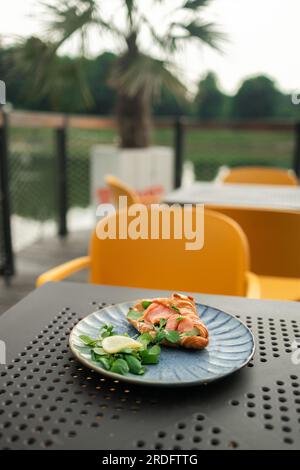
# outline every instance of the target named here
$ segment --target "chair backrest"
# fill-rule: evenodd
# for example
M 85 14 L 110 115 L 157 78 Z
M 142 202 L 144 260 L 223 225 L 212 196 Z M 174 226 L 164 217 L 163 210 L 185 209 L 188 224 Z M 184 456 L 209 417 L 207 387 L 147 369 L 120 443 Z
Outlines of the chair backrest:
M 248 238 L 251 256 L 251 271 L 262 275 L 292 277 L 300 277 L 300 212 L 289 212 L 274 210 L 266 210 L 247 208 L 227 208 L 214 206 L 214 209 L 234 219 L 241 227 Z
M 249 261 L 248 242 L 243 232 L 236 222 L 225 216 L 211 211 L 205 211 L 204 245 L 201 250 L 186 250 L 187 237 L 183 235 L 182 239 L 176 239 L 171 229 L 171 239 L 107 239 L 99 239 L 95 231 L 92 236 L 90 247 L 91 265 L 90 279 L 91 283 L 147 288 L 234 295 L 245 295 L 246 289 L 245 273 L 248 269 Z M 123 211 L 111 215 L 99 222 L 98 228 L 109 222 L 118 224 Z M 171 223 L 174 224 L 174 217 L 184 210 L 180 207 L 175 207 L 172 212 Z M 146 209 L 150 219 L 151 209 Z M 130 224 L 132 218 L 126 213 Z M 151 232 L 149 222 L 148 234 Z M 195 208 L 191 209 L 194 215 Z
M 300 185 L 296 175 L 292 170 L 288 170 L 276 168 L 260 167 L 239 167 L 235 168 L 232 168 L 222 174 L 222 183 L 233 183 L 256 184 L 283 185 L 295 186 Z
M 127 196 L 127 205 L 129 206 L 135 203 L 139 203 L 140 199 L 137 193 L 131 188 L 124 183 L 118 178 L 112 175 L 106 175 L 104 179 L 106 183 L 110 190 L 111 194 L 112 202 L 117 209 L 119 206 L 119 196 Z

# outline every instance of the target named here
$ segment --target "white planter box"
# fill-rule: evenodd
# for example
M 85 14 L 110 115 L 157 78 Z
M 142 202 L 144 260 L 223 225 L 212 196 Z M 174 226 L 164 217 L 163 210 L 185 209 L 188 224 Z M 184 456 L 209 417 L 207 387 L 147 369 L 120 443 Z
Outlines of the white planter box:
M 145 149 L 121 149 L 111 145 L 97 145 L 92 148 L 91 153 L 91 197 L 94 207 L 101 203 L 108 202 L 108 193 L 104 179 L 105 174 L 111 174 L 116 176 L 136 190 L 144 194 L 164 194 L 170 192 L 174 186 L 174 153 L 172 148 L 161 146 L 150 147 Z

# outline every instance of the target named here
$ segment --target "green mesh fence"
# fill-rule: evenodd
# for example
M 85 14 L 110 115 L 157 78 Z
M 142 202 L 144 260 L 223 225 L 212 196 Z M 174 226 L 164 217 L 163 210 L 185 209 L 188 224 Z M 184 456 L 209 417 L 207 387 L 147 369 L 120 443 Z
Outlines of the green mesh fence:
M 199 131 L 192 130 L 187 133 L 187 138 L 186 142 L 187 150 L 187 157 L 194 162 L 196 175 L 198 179 L 209 180 L 215 176 L 220 165 L 226 165 L 230 167 L 245 165 L 255 166 L 256 165 L 286 167 L 292 167 L 293 141 L 294 137 L 292 132 L 282 133 L 284 132 L 240 131 L 207 131 L 199 133 Z
M 113 131 L 102 131 L 73 129 L 68 129 L 67 152 L 68 158 L 67 163 L 68 185 L 68 202 L 69 208 L 76 207 L 87 207 L 90 203 L 90 157 L 91 149 L 94 145 L 108 143 L 112 143 L 116 141 L 116 133 Z
M 13 214 L 39 221 L 52 220 L 56 218 L 57 210 L 57 180 L 54 129 L 36 129 L 10 128 L 10 145 L 9 154 L 12 207 Z M 209 180 L 215 177 L 220 166 L 261 165 L 284 167 L 292 167 L 292 161 L 294 137 L 292 132 L 235 131 L 193 130 L 187 129 L 185 135 L 185 160 L 189 160 L 194 163 L 196 178 L 200 180 Z M 90 154 L 92 146 L 103 143 L 117 143 L 116 131 L 67 129 L 68 181 L 68 207 L 87 207 L 90 203 Z M 153 132 L 153 144 L 173 146 L 174 140 L 173 129 L 159 129 Z
M 3 214 L 2 207 L 0 207 L 0 276 L 5 273 L 4 272 L 6 267 L 6 248 L 4 239 L 5 235 L 5 227 L 3 218 Z
M 45 129 L 11 128 L 9 134 L 9 157 L 10 179 L 11 209 L 13 214 L 26 218 L 42 221 L 54 218 L 55 214 L 55 176 L 54 143 L 53 131 L 49 129 Z
M 276 166 L 286 168 L 291 168 L 294 144 L 294 132 L 256 131 L 187 129 L 185 135 L 184 155 L 185 159 L 193 162 L 197 180 L 212 180 L 216 175 L 220 166 L 226 165 L 230 167 L 245 165 L 251 165 Z M 154 132 L 155 142 L 165 145 L 172 145 L 174 141 L 172 131 L 167 129 Z

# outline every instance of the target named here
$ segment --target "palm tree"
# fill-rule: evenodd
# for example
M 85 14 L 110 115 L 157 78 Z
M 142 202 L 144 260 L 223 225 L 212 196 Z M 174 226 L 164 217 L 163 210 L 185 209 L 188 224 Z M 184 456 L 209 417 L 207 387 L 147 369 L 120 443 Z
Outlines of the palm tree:
M 104 38 L 111 35 L 120 43 L 121 50 L 112 67 L 110 85 L 117 91 L 117 104 L 116 108 L 121 147 L 126 148 L 146 147 L 149 145 L 151 125 L 151 99 L 158 94 L 162 84 L 177 96 L 185 96 L 187 91 L 174 69 L 174 65 L 170 60 L 179 49 L 192 40 L 196 40 L 215 49 L 219 49 L 220 42 L 224 39 L 224 35 L 216 29 L 216 24 L 201 19 L 201 14 L 211 0 L 182 0 L 180 5 L 170 11 L 162 18 L 160 23 L 163 27 L 164 33 L 160 35 L 143 10 L 146 0 L 109 0 L 105 1 L 89 0 L 59 0 L 54 3 L 44 5 L 48 16 L 47 41 L 38 47 L 36 53 L 26 51 L 25 58 L 29 66 L 28 70 L 34 71 L 35 82 L 38 88 L 46 93 L 56 86 L 55 69 L 49 75 L 48 70 L 55 61 L 56 54 L 67 41 L 74 37 L 79 38 L 83 55 L 92 29 L 98 29 Z M 152 40 L 153 49 L 157 51 L 157 58 L 150 55 L 142 45 L 142 40 L 145 35 Z M 102 11 L 103 2 L 115 7 L 114 16 L 110 19 Z M 170 0 L 152 0 L 154 9 L 159 2 L 161 7 L 170 4 Z M 88 100 L 88 92 L 81 81 L 81 88 Z

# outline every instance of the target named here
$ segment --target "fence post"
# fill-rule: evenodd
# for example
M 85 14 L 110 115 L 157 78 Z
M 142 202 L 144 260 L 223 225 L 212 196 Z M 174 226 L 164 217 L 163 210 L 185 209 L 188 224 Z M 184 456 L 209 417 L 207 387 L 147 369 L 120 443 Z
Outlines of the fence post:
M 0 229 L 2 233 L 0 233 L 0 241 L 3 246 L 3 263 L 0 267 L 0 275 L 3 275 L 8 283 L 10 276 L 14 275 L 14 257 L 12 245 L 11 230 L 11 222 L 10 218 L 11 214 L 10 208 L 9 181 L 8 158 L 8 124 L 6 115 L 0 108 L 0 188 L 0 202 L 2 215 L 0 215 Z
M 300 122 L 297 122 L 295 125 L 295 142 L 294 157 L 293 168 L 299 179 L 300 177 Z
M 65 124 L 63 127 L 58 128 L 55 130 L 56 138 L 56 146 L 57 168 L 57 185 L 58 183 L 57 192 L 58 216 L 58 234 L 60 237 L 64 237 L 68 234 L 67 223 L 67 211 L 68 207 L 67 180 L 67 128 Z
M 175 188 L 180 187 L 181 183 L 184 152 L 184 123 L 182 118 L 177 118 L 174 123 L 174 143 L 175 161 L 174 184 Z

